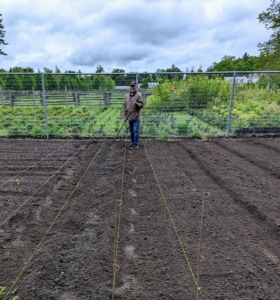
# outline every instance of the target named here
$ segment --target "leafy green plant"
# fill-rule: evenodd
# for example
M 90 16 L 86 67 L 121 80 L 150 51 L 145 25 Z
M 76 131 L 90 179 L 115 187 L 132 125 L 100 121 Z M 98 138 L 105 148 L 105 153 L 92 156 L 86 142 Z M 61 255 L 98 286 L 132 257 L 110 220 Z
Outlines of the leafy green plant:
M 170 135 L 166 134 L 161 135 L 158 139 L 160 140 L 169 141 L 170 139 Z
M 189 124 L 178 124 L 176 128 L 177 128 L 177 132 L 180 134 L 185 135 L 187 135 L 189 130 Z
M 14 181 L 19 185 L 20 183 L 20 181 L 17 177 Z
M 201 138 L 202 137 L 202 133 L 199 131 L 198 130 L 194 131 L 191 135 L 191 137 L 197 138 Z
M 5 295 L 6 293 L 6 287 L 4 287 L 0 286 L 0 297 Z M 19 300 L 19 298 L 20 297 L 16 296 L 11 299 L 12 300 Z M 13 294 L 18 290 L 16 289 L 11 293 Z

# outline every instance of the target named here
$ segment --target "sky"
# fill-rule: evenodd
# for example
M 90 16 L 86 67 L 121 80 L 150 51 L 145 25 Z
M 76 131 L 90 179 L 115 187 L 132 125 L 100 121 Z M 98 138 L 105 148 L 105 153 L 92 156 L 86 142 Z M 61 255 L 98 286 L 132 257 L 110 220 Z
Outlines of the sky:
M 69 70 L 87 72 L 95 72 L 98 65 L 102 65 L 106 72 L 111 72 L 115 68 L 123 69 L 127 72 L 154 72 L 158 69 L 170 68 L 172 64 L 184 71 L 193 67 L 195 71 L 201 66 L 205 70 L 226 55 L 241 57 L 246 52 L 251 55 L 259 55 L 257 43 L 267 41 L 271 34 L 257 19 L 259 14 L 267 9 L 271 2 L 266 0 L 132 0 L 0 0 L 0 11 L 6 31 L 5 40 L 9 45 L 5 46 L 1 45 L 1 49 L 9 55 L 0 57 L 0 68 L 8 69 L 15 66 L 32 68 L 36 71 L 45 67 L 54 70 L 56 66 L 63 72 Z

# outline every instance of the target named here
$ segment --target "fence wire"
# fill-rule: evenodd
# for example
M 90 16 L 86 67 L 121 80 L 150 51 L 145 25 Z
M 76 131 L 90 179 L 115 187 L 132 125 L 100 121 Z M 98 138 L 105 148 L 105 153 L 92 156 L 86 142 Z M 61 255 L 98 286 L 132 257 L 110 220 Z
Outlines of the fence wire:
M 280 72 L 251 72 L 167 73 L 100 73 L 96 74 L 74 73 L 0 73 L 0 135 L 7 136 L 55 137 L 62 136 L 90 136 L 105 137 L 114 136 L 123 122 L 122 113 L 122 107 L 125 95 L 129 92 L 130 81 L 136 81 L 143 98 L 145 105 L 141 113 L 141 136 L 156 136 L 166 139 L 179 136 L 200 137 L 225 136 L 255 134 L 280 134 Z M 128 128 L 124 126 L 121 137 L 128 133 Z

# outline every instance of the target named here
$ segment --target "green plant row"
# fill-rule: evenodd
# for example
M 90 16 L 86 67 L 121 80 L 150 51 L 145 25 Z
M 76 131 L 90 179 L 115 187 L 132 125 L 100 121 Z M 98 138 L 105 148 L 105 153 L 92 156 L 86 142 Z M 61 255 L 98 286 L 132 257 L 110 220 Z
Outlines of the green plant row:
M 83 136 L 114 136 L 119 129 L 123 122 L 121 105 L 111 105 L 113 106 L 93 107 L 48 106 L 48 124 L 49 134 L 53 136 L 72 136 L 76 135 Z M 200 136 L 206 134 L 221 133 L 221 130 L 202 121 L 198 118 L 194 116 L 190 116 L 186 111 L 174 111 L 170 112 L 150 109 L 148 107 L 143 109 L 142 113 L 141 134 L 150 136 L 175 135 Z M 24 107 L 5 107 L 0 109 L 0 135 L 16 136 L 29 135 L 36 137 L 44 137 L 46 132 L 44 112 L 42 107 L 34 107 L 30 108 Z M 124 126 L 121 135 L 128 134 L 128 126 Z
M 220 76 L 210 78 L 204 75 L 188 77 L 184 80 L 175 80 L 171 81 L 167 80 L 155 88 L 154 94 L 148 98 L 148 107 L 157 111 L 172 111 L 175 107 L 188 114 L 196 117 L 209 125 L 217 128 L 222 131 L 226 129 L 229 110 L 229 102 L 231 95 L 232 84 Z M 238 83 L 236 85 L 231 116 L 232 118 L 231 126 L 232 130 L 249 127 L 257 128 L 258 127 L 280 127 L 280 122 L 279 118 L 280 112 L 280 94 L 278 90 L 280 87 L 280 78 L 278 74 L 269 80 L 274 83 L 270 85 L 267 77 L 263 75 L 257 84 L 244 84 Z

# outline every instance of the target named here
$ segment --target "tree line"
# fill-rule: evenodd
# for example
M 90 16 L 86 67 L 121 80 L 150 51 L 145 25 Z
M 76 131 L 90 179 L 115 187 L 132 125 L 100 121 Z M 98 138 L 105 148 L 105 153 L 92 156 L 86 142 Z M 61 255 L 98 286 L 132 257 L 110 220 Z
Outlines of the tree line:
M 121 69 L 113 69 L 111 74 L 102 74 L 106 71 L 100 64 L 93 75 L 84 75 L 80 70 L 77 72 L 70 70 L 65 71 L 63 74 L 56 65 L 55 70 L 47 68 L 43 68 L 45 89 L 50 90 L 97 90 L 101 88 L 103 90 L 113 90 L 117 86 L 129 86 L 131 81 L 136 81 L 136 72 L 125 73 L 125 70 Z M 8 70 L 0 69 L 0 85 L 3 90 L 14 90 L 18 91 L 23 90 L 42 90 L 42 82 L 41 71 L 39 68 L 37 73 L 33 68 L 29 67 L 24 68 L 20 67 L 13 67 Z M 166 80 L 170 80 L 175 78 L 182 79 L 184 75 L 166 74 L 151 74 L 145 73 L 138 76 L 138 84 L 143 88 L 148 88 L 148 83 L 153 82 L 162 82 Z M 182 71 L 173 64 L 170 69 L 158 69 L 157 72 L 180 72 Z M 15 73 L 22 73 L 20 74 L 13 74 Z
M 110 76 L 101 75 L 95 76 L 84 76 L 73 73 L 74 74 L 60 74 L 44 73 L 44 84 L 46 90 L 89 90 L 94 89 L 111 90 L 115 88 L 115 83 Z M 0 75 L 0 85 L 2 88 L 2 90 L 14 90 L 18 91 L 23 90 L 42 90 L 42 78 L 40 73 L 34 73 L 34 75 L 28 74 L 11 74 L 10 75 L 8 71 L 5 75 Z

